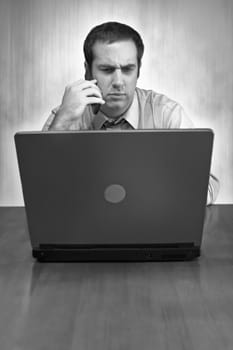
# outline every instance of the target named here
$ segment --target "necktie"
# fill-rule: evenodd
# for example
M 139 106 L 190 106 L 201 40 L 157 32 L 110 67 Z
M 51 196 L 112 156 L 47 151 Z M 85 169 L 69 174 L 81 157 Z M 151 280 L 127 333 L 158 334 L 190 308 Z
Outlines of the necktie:
M 108 121 L 110 120 L 105 121 L 105 122 L 102 127 L 104 129 L 127 129 L 128 124 L 126 120 L 123 117 L 122 119 L 114 121 Z

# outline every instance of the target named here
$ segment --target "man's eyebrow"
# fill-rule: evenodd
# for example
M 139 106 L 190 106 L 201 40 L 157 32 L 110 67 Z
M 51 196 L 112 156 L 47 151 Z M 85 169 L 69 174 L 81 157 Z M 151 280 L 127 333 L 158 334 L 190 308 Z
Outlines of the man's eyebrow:
M 102 69 L 107 68 L 115 69 L 119 67 L 114 65 L 108 64 L 101 64 L 97 66 Z M 135 68 L 136 66 L 136 64 L 134 63 L 130 63 L 125 65 L 120 65 L 121 70 L 122 69 L 127 68 Z

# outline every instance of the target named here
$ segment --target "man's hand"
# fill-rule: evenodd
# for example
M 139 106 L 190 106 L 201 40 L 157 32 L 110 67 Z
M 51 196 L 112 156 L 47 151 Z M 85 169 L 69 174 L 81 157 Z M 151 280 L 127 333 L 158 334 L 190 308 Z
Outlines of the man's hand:
M 78 120 L 82 115 L 87 105 L 92 104 L 104 104 L 105 102 L 102 97 L 101 91 L 96 84 L 96 80 L 79 80 L 67 86 L 64 93 L 61 106 L 57 112 L 51 125 L 49 130 L 68 130 L 71 124 Z

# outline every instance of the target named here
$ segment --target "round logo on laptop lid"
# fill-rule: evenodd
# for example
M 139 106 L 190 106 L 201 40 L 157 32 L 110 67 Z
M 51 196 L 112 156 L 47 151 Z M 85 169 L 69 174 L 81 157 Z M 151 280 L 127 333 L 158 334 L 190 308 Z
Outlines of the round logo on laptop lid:
M 125 191 L 124 187 L 118 184 L 112 184 L 108 186 L 107 186 L 104 192 L 104 194 L 105 200 L 111 203 L 113 203 L 115 204 L 120 202 L 123 201 L 126 195 L 126 191 Z

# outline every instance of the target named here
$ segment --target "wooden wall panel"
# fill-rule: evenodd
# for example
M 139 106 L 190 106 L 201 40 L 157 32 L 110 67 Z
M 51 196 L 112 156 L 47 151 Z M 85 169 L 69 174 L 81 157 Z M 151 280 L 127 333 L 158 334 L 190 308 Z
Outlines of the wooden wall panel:
M 59 104 L 65 85 L 84 75 L 82 45 L 86 34 L 94 25 L 110 20 L 121 21 L 133 26 L 142 34 L 146 48 L 141 75 L 138 83 L 139 87 L 151 89 L 164 93 L 181 103 L 197 127 L 212 127 L 215 132 L 215 142 L 213 162 L 213 171 L 220 178 L 221 188 L 218 203 L 233 203 L 233 153 L 232 149 L 233 115 L 233 70 L 232 66 L 233 54 L 233 2 L 229 0 L 143 0 L 125 1 L 101 0 L 10 0 L 0 0 L 0 7 L 0 173 L 0 205 L 21 205 L 23 202 L 13 139 L 14 132 L 21 130 L 40 130 L 51 108 Z

